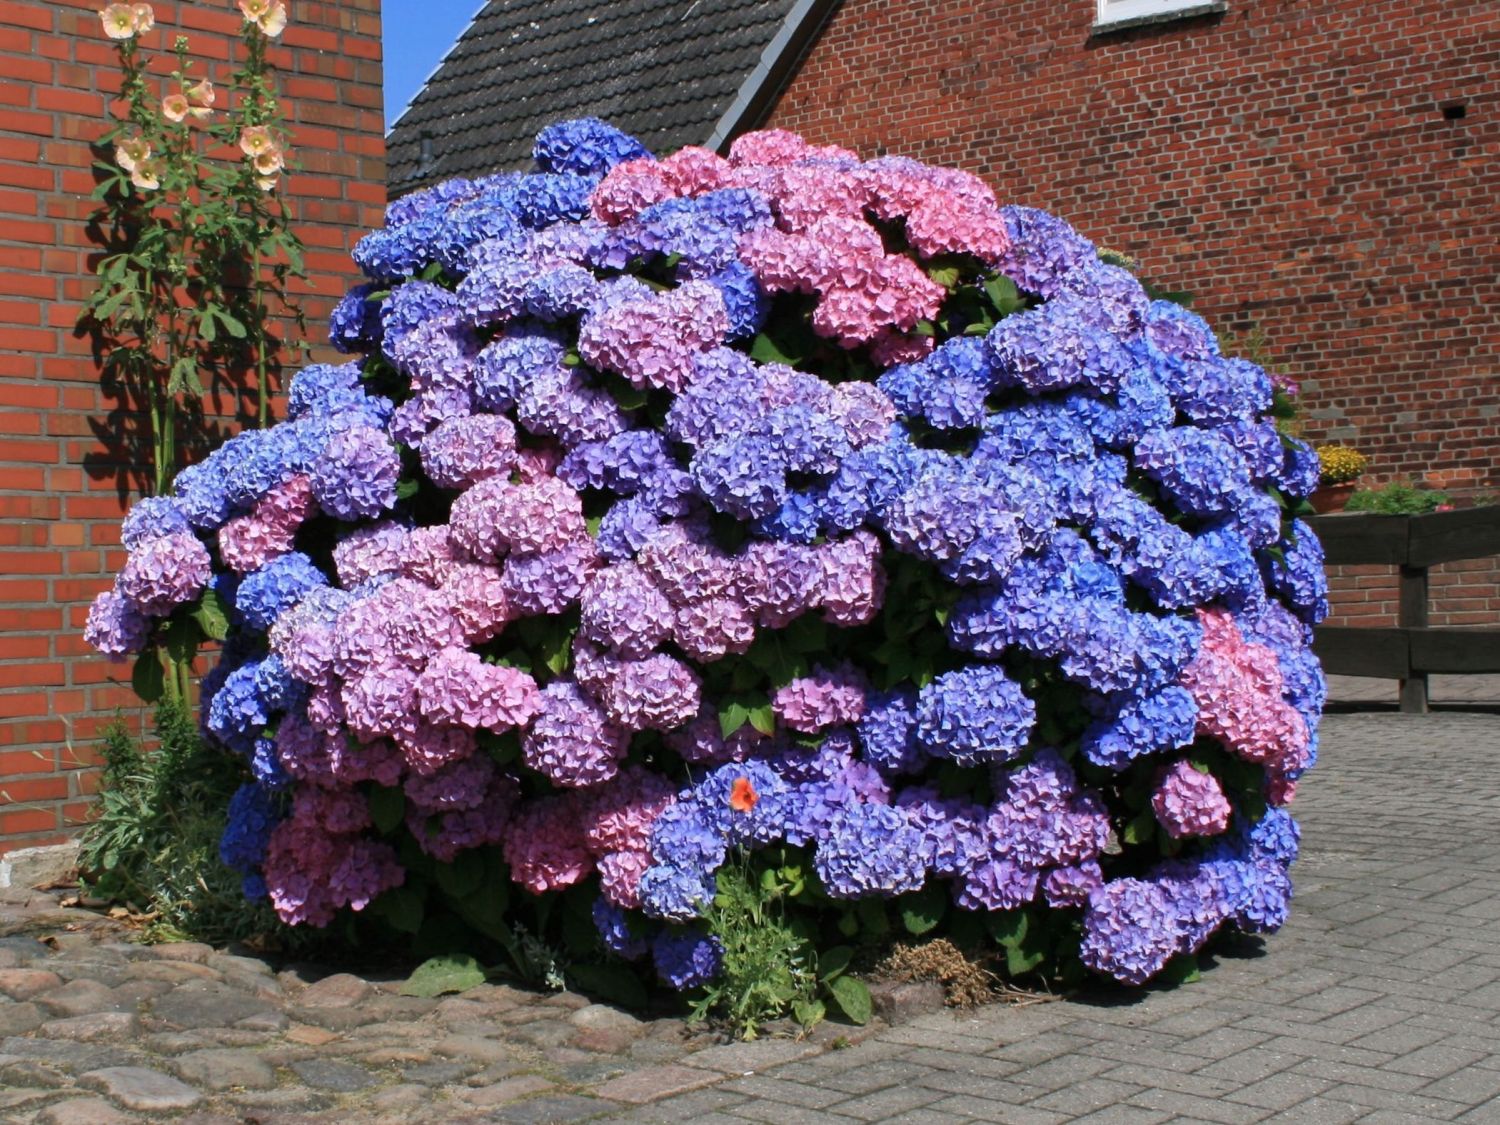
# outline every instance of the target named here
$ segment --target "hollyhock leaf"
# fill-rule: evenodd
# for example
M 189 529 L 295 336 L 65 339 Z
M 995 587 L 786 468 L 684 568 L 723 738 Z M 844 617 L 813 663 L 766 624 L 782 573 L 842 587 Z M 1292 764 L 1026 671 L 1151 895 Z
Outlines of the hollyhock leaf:
M 431 999 L 441 995 L 466 991 L 485 983 L 486 974 L 473 957 L 466 954 L 446 954 L 431 958 L 419 965 L 398 989 L 400 995 Z

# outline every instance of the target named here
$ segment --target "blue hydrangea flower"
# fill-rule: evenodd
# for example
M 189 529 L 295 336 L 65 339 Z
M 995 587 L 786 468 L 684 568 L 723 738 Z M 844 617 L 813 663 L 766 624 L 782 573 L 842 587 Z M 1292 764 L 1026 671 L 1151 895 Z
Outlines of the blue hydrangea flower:
M 658 976 L 662 982 L 679 991 L 685 991 L 705 984 L 717 977 L 722 970 L 723 960 L 723 946 L 718 937 L 695 930 L 677 931 L 663 929 L 653 941 L 651 949 Z

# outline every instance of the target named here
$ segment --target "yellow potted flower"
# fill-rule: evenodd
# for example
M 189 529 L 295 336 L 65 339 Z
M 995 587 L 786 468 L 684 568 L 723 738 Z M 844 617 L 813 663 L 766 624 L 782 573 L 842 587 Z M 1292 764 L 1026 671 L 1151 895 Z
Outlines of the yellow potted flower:
M 1355 483 L 1367 467 L 1367 458 L 1354 448 L 1340 444 L 1327 444 L 1314 447 L 1320 461 L 1320 486 L 1309 499 L 1318 514 L 1341 511 L 1354 490 Z

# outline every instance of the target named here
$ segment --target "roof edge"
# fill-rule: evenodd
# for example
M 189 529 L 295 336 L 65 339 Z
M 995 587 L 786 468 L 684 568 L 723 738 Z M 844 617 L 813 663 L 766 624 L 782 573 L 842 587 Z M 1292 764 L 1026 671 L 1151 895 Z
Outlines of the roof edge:
M 444 65 L 462 40 L 473 28 L 478 19 L 488 6 L 490 0 L 479 0 L 478 6 L 470 17 L 468 22 L 450 44 L 428 74 L 416 91 L 412 93 L 400 113 L 386 128 L 384 136 L 389 137 Z
M 842 0 L 797 0 L 777 33 L 763 51 L 759 62 L 741 85 L 733 100 L 717 124 L 704 146 L 722 154 L 736 137 L 760 124 L 790 80 L 798 65 Z

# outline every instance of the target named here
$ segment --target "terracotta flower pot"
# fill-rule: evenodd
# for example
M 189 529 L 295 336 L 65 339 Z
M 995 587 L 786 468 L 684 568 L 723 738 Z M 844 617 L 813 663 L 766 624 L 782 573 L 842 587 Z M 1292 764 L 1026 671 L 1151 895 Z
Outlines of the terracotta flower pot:
M 1350 481 L 1320 487 L 1311 494 L 1309 501 L 1317 513 L 1326 514 L 1343 510 L 1349 498 L 1355 490 L 1355 482 Z

